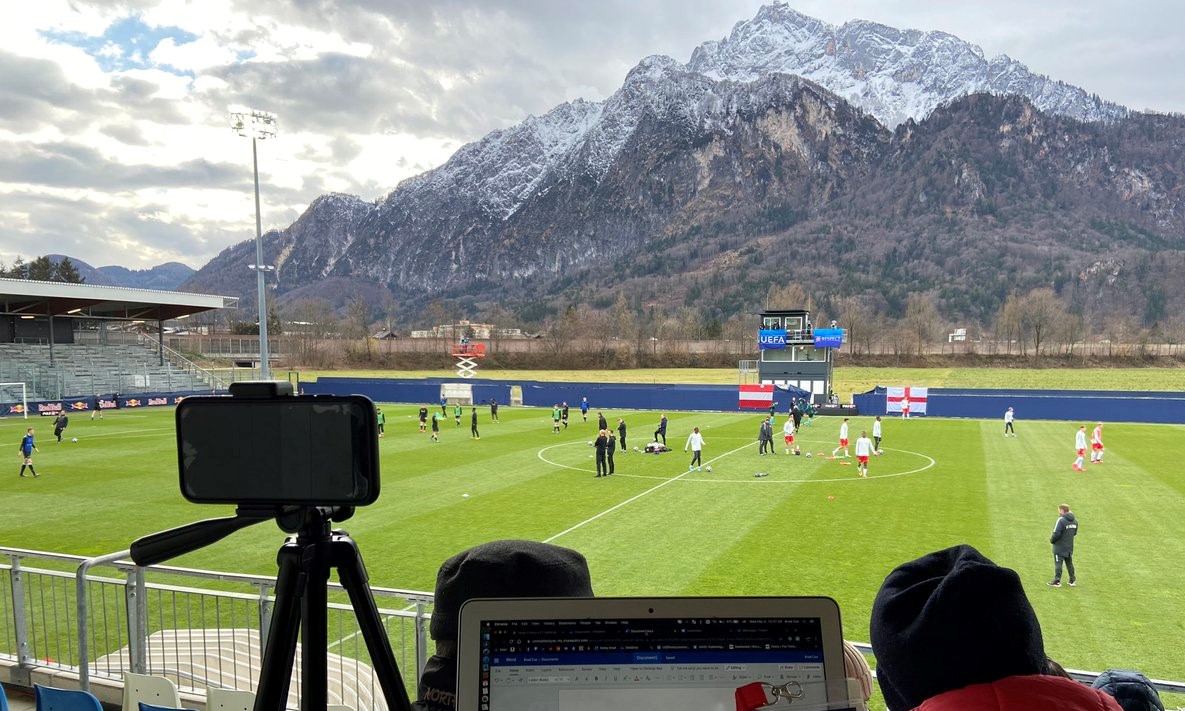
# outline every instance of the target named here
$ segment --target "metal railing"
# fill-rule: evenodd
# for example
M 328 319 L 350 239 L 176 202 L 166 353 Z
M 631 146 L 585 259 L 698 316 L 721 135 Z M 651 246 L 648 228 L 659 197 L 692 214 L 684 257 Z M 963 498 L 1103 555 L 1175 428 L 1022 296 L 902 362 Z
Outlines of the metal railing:
M 166 345 L 152 335 L 142 334 L 140 338 L 140 344 L 161 349 L 170 363 L 195 380 L 199 380 L 207 384 L 211 390 L 225 390 L 228 384 L 211 370 L 202 367 L 190 360 L 181 353 Z
M 0 547 L 0 600 L 0 660 L 14 660 L 25 677 L 38 668 L 75 672 L 84 690 L 95 678 L 121 682 L 125 672 L 156 674 L 170 678 L 182 692 L 202 693 L 209 687 L 255 690 L 274 599 L 274 577 L 163 566 L 138 567 L 128 560 L 126 550 L 95 558 Z M 340 586 L 331 585 L 329 609 L 329 681 L 331 702 L 380 711 L 386 708 L 352 611 Z M 427 658 L 430 593 L 372 586 L 381 617 L 406 685 L 413 690 Z M 1153 679 L 1153 684 L 1162 692 L 1185 694 L 1185 682 Z M 295 670 L 288 704 L 294 708 L 299 697 L 300 673 Z M 1074 678 L 1090 684 L 1099 672 L 1066 670 Z M 99 576 L 93 570 L 110 567 L 119 577 Z M 860 652 L 872 657 L 869 644 L 855 643 Z M 45 567 L 29 567 L 29 561 L 37 561 Z
M 199 570 L 168 566 L 137 567 L 124 551 L 93 558 L 0 547 L 0 589 L 0 659 L 14 660 L 25 675 L 41 667 L 77 673 L 81 688 L 87 689 L 94 680 L 122 681 L 125 672 L 154 674 L 170 678 L 182 692 L 201 693 L 208 687 L 255 690 L 274 603 L 275 577 Z M 330 699 L 360 709 L 385 710 L 385 702 L 349 601 L 341 586 L 330 584 L 328 618 Z M 433 597 L 430 593 L 371 587 L 406 685 L 413 690 L 428 655 L 428 619 Z M 299 669 L 294 672 L 290 704 L 300 697 Z

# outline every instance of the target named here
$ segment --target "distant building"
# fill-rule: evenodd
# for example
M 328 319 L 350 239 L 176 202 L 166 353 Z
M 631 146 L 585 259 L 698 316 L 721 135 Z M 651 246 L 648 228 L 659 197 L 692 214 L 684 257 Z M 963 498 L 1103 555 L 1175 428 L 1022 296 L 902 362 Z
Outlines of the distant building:
M 467 320 L 462 320 L 454 324 L 441 324 L 425 330 L 412 330 L 409 338 L 440 338 L 454 340 L 466 336 L 473 339 L 488 340 L 492 338 L 527 338 L 520 328 L 498 328 L 494 324 L 482 323 L 474 323 Z

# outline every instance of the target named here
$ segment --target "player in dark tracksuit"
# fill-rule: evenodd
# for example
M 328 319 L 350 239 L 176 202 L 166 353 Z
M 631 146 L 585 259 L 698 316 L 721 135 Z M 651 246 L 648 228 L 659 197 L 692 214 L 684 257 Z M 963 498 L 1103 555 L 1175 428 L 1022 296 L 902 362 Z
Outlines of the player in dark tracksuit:
M 662 444 L 666 445 L 666 434 L 668 422 L 668 418 L 663 414 L 661 417 L 659 425 L 654 434 L 654 441 L 657 442 L 661 436 Z
M 801 409 L 796 402 L 792 407 L 790 413 L 793 419 L 795 431 L 797 431 L 800 427 L 803 414 Z
M 419 432 L 425 432 L 427 427 L 428 409 L 426 406 L 420 408 L 418 413 L 419 423 Z
M 614 455 L 616 448 L 616 439 L 611 430 L 605 430 L 607 437 L 606 449 L 607 465 L 607 473 L 611 475 L 615 473 L 614 459 Z
M 478 428 L 478 417 L 476 407 L 473 407 L 471 417 L 471 437 L 475 439 L 480 439 Z
M 604 430 L 599 432 L 597 439 L 594 443 L 596 453 L 595 457 L 596 461 L 597 472 L 596 477 L 607 476 L 608 468 L 607 470 L 606 450 L 608 443 L 608 439 Z
M 1070 510 L 1068 505 L 1063 504 L 1058 507 L 1059 516 L 1050 539 L 1053 549 L 1055 565 L 1055 577 L 1047 584 L 1053 587 L 1061 587 L 1062 565 L 1064 561 L 1068 573 L 1070 586 L 1076 586 L 1076 577 L 1075 570 L 1072 560 L 1074 541 L 1078 528 L 1078 523 L 1075 516 Z
M 598 412 L 598 428 L 602 430 L 609 430 L 607 420 L 602 412 Z
M 68 415 L 61 413 L 54 419 L 54 433 L 59 443 L 62 441 L 62 434 L 68 425 Z
M 623 419 L 619 417 L 617 429 L 619 437 L 618 439 L 620 446 L 622 452 L 627 451 L 626 438 L 627 428 Z

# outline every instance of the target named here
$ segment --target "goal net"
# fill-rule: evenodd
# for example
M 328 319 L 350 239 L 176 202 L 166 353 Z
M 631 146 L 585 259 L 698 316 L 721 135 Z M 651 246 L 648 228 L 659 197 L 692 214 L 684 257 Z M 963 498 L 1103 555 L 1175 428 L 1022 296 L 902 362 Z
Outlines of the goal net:
M 28 415 L 28 404 L 26 382 L 0 383 L 0 417 L 13 416 L 22 416 L 27 419 Z

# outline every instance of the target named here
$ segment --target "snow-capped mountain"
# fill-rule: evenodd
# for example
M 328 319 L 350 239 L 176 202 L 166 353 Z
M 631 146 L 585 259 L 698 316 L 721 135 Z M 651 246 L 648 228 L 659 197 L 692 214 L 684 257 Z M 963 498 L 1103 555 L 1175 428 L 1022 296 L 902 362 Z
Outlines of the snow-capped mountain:
M 737 23 L 728 37 L 700 45 L 692 54 L 688 69 L 715 78 L 749 81 L 772 72 L 795 74 L 816 82 L 870 113 L 891 129 L 908 119 L 921 120 L 938 106 L 959 97 L 975 93 L 1025 96 L 1041 111 L 1087 121 L 1114 119 L 1125 116 L 1128 109 L 1090 95 L 1081 89 L 1030 71 L 1027 67 L 1003 54 L 986 60 L 981 48 L 944 32 L 903 30 L 867 21 L 851 21 L 838 28 L 795 11 L 784 3 L 764 6 L 752 20 Z
M 442 166 L 405 181 L 377 204 L 338 194 L 318 198 L 292 226 L 265 236 L 265 259 L 277 265 L 278 293 L 306 296 L 317 282 L 387 288 L 404 304 L 423 303 L 444 294 L 479 294 L 493 302 L 555 292 L 571 273 L 602 275 L 667 270 L 701 252 L 698 243 L 659 262 L 652 255 L 699 234 L 714 234 L 707 254 L 735 249 L 745 256 L 761 251 L 741 243 L 813 219 L 828 223 L 816 234 L 832 234 L 833 224 L 862 219 L 904 231 L 886 236 L 890 242 L 910 240 L 934 213 L 948 226 L 960 215 L 973 215 L 991 229 L 1012 204 L 1059 213 L 1058 219 L 1124 235 L 1177 230 L 1185 213 L 1185 166 L 1177 165 L 1183 121 L 1136 114 L 1029 71 L 1006 56 L 986 61 L 978 48 L 944 33 L 897 30 L 864 21 L 837 28 L 773 4 L 734 28 L 729 37 L 697 47 L 687 65 L 663 55 L 644 58 L 626 77 L 621 88 L 602 102 L 572 101 L 462 147 Z M 186 288 L 236 294 L 251 304 L 255 284 L 243 265 L 256 259 L 251 241 L 229 248 L 185 284 Z M 746 287 L 743 273 L 715 287 L 715 297 Z M 930 270 L 957 279 L 961 258 Z M 751 257 L 732 254 L 724 267 L 755 263 Z M 1139 226 L 1134 232 L 1108 226 L 1117 219 Z M 819 245 L 795 244 L 795 255 Z

